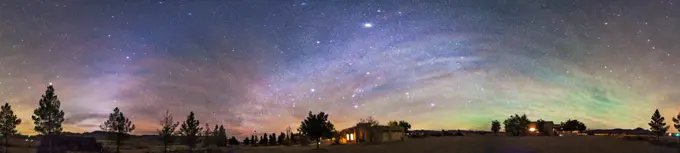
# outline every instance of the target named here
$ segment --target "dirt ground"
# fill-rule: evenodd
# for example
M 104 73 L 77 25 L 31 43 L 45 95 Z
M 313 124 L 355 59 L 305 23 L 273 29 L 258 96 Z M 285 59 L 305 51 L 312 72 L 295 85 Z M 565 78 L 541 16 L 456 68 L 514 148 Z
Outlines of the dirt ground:
M 331 146 L 325 147 L 329 153 L 454 153 L 555 153 L 678 153 L 679 149 L 653 145 L 642 141 L 631 141 L 619 139 L 612 137 L 588 136 L 558 137 L 516 137 L 494 136 L 466 136 L 462 137 L 436 137 L 417 139 L 410 139 L 404 142 L 398 142 L 374 145 L 351 145 Z M 309 148 L 299 147 L 279 147 L 275 148 L 251 148 L 236 150 L 232 153 L 292 153 L 313 152 Z
M 581 136 L 559 137 L 517 137 L 495 136 L 465 136 L 461 137 L 433 137 L 413 139 L 409 139 L 405 141 L 370 145 L 349 145 L 321 146 L 329 153 L 454 153 L 559 153 L 680 153 L 680 149 L 661 146 L 653 145 L 643 141 L 633 141 L 620 139 L 615 137 L 599 136 Z M 222 148 L 224 153 L 301 153 L 320 152 L 318 151 L 313 151 L 314 146 L 270 146 L 268 147 L 254 147 Z M 141 153 L 160 152 L 159 146 L 148 146 L 143 149 L 132 149 L 137 147 L 126 147 L 120 152 L 129 153 Z M 9 152 L 22 153 L 35 152 L 34 148 L 20 147 L 11 147 Z

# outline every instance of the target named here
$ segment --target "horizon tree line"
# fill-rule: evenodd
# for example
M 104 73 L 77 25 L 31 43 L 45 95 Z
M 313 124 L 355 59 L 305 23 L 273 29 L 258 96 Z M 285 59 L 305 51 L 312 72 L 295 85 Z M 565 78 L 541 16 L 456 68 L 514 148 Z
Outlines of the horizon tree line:
M 200 121 L 196 119 L 192 110 L 181 125 L 172 119 L 170 112 L 166 111 L 164 118 L 161 122 L 161 128 L 157 131 L 164 145 L 164 152 L 167 152 L 167 147 L 174 142 L 176 136 L 181 136 L 182 144 L 189 146 L 191 152 L 200 141 L 199 137 L 203 136 L 204 147 L 212 145 L 218 146 L 235 145 L 241 144 L 234 136 L 227 138 L 226 131 L 222 125 L 218 126 L 216 124 L 212 131 L 207 123 L 204 127 L 200 127 Z M 299 134 L 295 135 L 288 130 L 288 134 L 282 133 L 277 137 L 275 133 L 265 134 L 258 140 L 256 136 L 252 135 L 249 139 L 245 138 L 242 144 L 251 145 L 282 145 L 296 141 L 305 141 L 307 137 L 317 142 L 317 149 L 321 139 L 332 138 L 336 132 L 334 126 L 328 119 L 328 114 L 321 112 L 314 114 L 310 111 L 308 117 L 302 121 L 298 129 Z M 51 137 L 62 134 L 63 130 L 62 125 L 64 121 L 64 111 L 60 109 L 61 103 L 56 94 L 52 85 L 49 85 L 39 101 L 39 105 L 33 112 L 32 118 L 34 122 L 34 130 L 40 134 L 48 138 L 49 153 L 53 151 L 52 141 Z M 109 119 L 99 126 L 104 131 L 111 133 L 110 138 L 115 140 L 116 148 L 116 152 L 120 152 L 120 147 L 135 129 L 135 125 L 127 118 L 123 114 L 117 106 L 109 115 Z M 5 103 L 0 110 L 0 133 L 5 139 L 5 152 L 7 152 L 7 144 L 9 137 L 18 134 L 16 126 L 23 122 L 13 112 L 9 103 Z M 526 133 L 529 123 L 526 115 L 520 116 L 516 114 L 503 122 L 506 132 L 511 132 L 516 136 Z M 652 116 L 652 120 L 649 124 L 650 130 L 656 134 L 657 138 L 667 133 L 669 127 L 657 109 Z M 569 119 L 566 123 L 562 123 L 564 130 L 575 129 L 580 131 L 585 130 L 585 125 L 581 122 Z M 408 131 L 411 125 L 404 121 L 390 121 L 387 125 L 396 126 L 402 126 Z M 496 133 L 501 130 L 499 121 L 492 121 L 492 131 Z M 675 128 L 680 130 L 680 112 L 677 116 L 672 118 Z M 363 121 L 377 126 L 378 122 L 369 118 Z M 176 132 L 178 126 L 181 128 Z
M 503 122 L 505 132 L 510 132 L 509 134 L 512 136 L 520 136 L 524 134 L 529 131 L 529 124 L 531 121 L 527 118 L 525 114 L 521 115 L 516 114 L 511 116 Z M 657 140 L 662 136 L 667 135 L 670 126 L 665 123 L 665 118 L 661 114 L 657 108 L 651 117 L 651 121 L 647 124 L 650 126 L 649 132 L 650 130 L 656 136 Z M 586 130 L 586 127 L 584 123 L 577 120 L 568 119 L 567 121 L 560 124 L 562 130 L 569 131 L 577 131 L 581 132 Z M 491 124 L 491 131 L 496 134 L 500 131 L 501 125 L 498 120 L 494 120 Z M 673 127 L 680 132 L 680 112 L 674 117 L 672 119 L 673 123 Z M 543 126 L 545 122 L 542 118 L 536 121 L 536 129 L 539 130 L 539 133 L 545 133 Z M 635 128 L 638 129 L 643 129 L 641 128 Z

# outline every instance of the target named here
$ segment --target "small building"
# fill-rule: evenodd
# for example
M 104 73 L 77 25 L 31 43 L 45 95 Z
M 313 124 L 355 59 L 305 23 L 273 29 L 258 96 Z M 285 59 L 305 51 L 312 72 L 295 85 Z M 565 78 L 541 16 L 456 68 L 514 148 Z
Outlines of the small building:
M 544 135 L 554 136 L 558 134 L 556 132 L 560 127 L 559 125 L 555 125 L 553 121 L 543 121 L 543 130 L 539 130 L 538 123 L 539 122 L 530 122 L 529 126 L 529 130 L 528 135 L 540 135 L 540 131 L 546 131 L 549 133 Z
M 366 123 L 360 123 L 353 127 L 345 129 L 339 132 L 339 143 L 342 144 L 368 143 L 375 143 L 395 141 L 401 141 L 407 139 L 405 128 L 397 126 L 391 126 L 373 125 Z

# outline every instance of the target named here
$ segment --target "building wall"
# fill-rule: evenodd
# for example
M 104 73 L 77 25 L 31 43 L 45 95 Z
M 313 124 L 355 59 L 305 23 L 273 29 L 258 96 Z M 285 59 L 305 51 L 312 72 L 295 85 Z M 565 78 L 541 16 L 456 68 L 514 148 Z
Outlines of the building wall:
M 357 126 L 340 131 L 340 144 L 350 144 L 359 142 L 374 143 L 402 140 L 406 139 L 405 138 L 405 131 L 403 130 L 396 129 L 392 127 L 380 126 L 375 127 L 358 125 Z M 348 134 L 353 135 L 354 139 L 347 138 Z

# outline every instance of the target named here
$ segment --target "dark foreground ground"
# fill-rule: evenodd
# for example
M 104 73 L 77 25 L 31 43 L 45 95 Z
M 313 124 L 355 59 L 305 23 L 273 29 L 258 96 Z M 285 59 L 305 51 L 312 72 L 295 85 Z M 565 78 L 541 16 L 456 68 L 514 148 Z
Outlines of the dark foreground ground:
M 462 137 L 436 137 L 417 139 L 410 139 L 404 142 L 399 142 L 375 145 L 364 145 L 360 146 L 354 145 L 333 146 L 325 147 L 329 153 L 680 153 L 677 148 L 673 148 L 661 146 L 653 145 L 643 141 L 633 141 L 618 139 L 615 137 L 592 136 L 552 137 L 521 137 L 489 136 L 466 136 Z M 235 153 L 284 153 L 313 152 L 306 148 L 286 148 L 275 147 L 271 148 L 242 148 L 233 152 Z
M 351 145 L 321 146 L 329 153 L 680 153 L 680 149 L 676 148 L 654 145 L 644 141 L 632 141 L 614 137 L 604 136 L 579 136 L 557 137 L 517 137 L 495 136 L 463 136 L 461 137 L 434 137 L 411 139 L 401 142 L 397 142 L 369 145 Z M 254 147 L 222 148 L 221 153 L 301 153 L 320 152 L 318 151 L 312 151 L 313 146 L 271 146 L 269 147 Z M 161 152 L 161 146 L 154 145 L 136 141 L 132 141 L 120 151 L 124 153 L 157 153 Z M 16 146 L 10 148 L 9 152 L 16 153 L 28 153 L 35 152 L 35 148 L 31 148 L 24 146 Z

